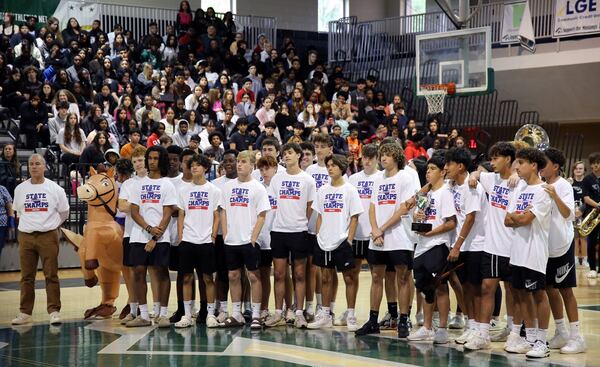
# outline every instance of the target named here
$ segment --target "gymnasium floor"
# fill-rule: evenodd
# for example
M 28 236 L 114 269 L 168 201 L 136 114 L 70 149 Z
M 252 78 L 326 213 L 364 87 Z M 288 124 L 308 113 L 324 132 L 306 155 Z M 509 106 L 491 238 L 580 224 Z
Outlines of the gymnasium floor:
M 600 323 L 600 286 L 584 277 L 584 269 L 578 268 L 579 286 L 576 293 L 580 306 L 580 318 L 588 349 L 586 354 L 568 355 L 552 352 L 551 357 L 540 361 L 526 361 L 524 356 L 509 355 L 501 350 L 504 343 L 493 343 L 492 351 L 463 352 L 462 347 L 453 343 L 443 346 L 397 341 L 394 331 L 384 331 L 381 335 L 356 338 L 341 327 L 323 330 L 299 330 L 289 327 L 269 329 L 257 332 L 245 329 L 207 329 L 202 326 L 185 329 L 124 328 L 116 320 L 82 321 L 83 310 L 99 304 L 99 289 L 84 288 L 78 270 L 61 270 L 63 324 L 56 327 L 48 326 L 43 276 L 39 272 L 38 277 L 34 315 L 35 325 L 12 328 L 9 323 L 18 311 L 19 297 L 19 273 L 0 273 L 0 366 L 246 366 L 511 366 L 600 366 L 600 334 L 597 330 Z M 357 314 L 360 323 L 367 319 L 370 278 L 369 272 L 363 271 L 360 276 L 361 283 L 357 303 Z M 341 277 L 336 312 L 341 313 L 346 307 Z M 124 285 L 117 305 L 120 310 L 126 301 Z M 172 291 L 171 312 L 175 307 L 176 301 Z M 461 331 L 451 331 L 451 336 L 458 336 Z M 552 321 L 550 335 L 554 334 Z

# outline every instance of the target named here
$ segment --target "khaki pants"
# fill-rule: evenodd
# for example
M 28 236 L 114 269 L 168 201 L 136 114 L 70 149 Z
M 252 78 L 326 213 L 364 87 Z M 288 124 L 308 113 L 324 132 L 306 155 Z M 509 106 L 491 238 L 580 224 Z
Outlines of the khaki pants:
M 35 298 L 35 281 L 37 270 L 38 259 L 41 259 L 44 274 L 46 282 L 47 304 L 47 312 L 51 313 L 55 311 L 60 311 L 61 306 L 60 295 L 60 288 L 58 276 L 58 262 L 59 240 L 58 230 L 44 232 L 36 232 L 30 233 L 18 232 L 18 237 L 21 272 L 21 281 L 20 312 L 31 315 L 33 310 Z

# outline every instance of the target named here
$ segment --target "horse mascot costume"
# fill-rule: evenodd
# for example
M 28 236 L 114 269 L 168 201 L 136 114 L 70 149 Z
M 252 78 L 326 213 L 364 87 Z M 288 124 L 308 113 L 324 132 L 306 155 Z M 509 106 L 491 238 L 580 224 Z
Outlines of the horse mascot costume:
M 114 177 L 114 168 L 109 169 L 106 173 L 98 173 L 94 168 L 90 168 L 90 177 L 84 185 L 77 188 L 77 195 L 80 200 L 87 202 L 87 223 L 82 236 L 66 229 L 62 229 L 65 236 L 76 248 L 79 255 L 84 279 L 86 286 L 91 288 L 99 283 L 102 291 L 102 299 L 99 306 L 86 310 L 83 316 L 87 319 L 92 317 L 103 318 L 109 318 L 116 310 L 114 304 L 119 293 L 123 254 L 122 245 L 123 231 L 121 227 L 114 219 L 117 210 L 118 190 Z

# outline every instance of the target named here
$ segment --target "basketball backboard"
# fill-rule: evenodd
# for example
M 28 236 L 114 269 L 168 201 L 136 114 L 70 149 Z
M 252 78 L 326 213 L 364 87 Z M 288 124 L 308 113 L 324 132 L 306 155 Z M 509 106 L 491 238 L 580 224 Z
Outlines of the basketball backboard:
M 491 31 L 489 27 L 466 29 L 448 32 L 419 35 L 416 38 L 416 90 L 418 95 L 422 97 L 425 85 L 455 83 L 457 95 L 475 92 L 486 92 L 492 83 L 491 72 Z

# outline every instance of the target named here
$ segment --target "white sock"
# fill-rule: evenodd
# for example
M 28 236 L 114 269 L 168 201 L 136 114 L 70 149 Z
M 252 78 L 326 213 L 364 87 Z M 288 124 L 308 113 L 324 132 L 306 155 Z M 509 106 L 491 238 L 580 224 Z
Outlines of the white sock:
M 507 328 L 509 329 L 513 329 L 513 324 L 514 326 L 513 321 L 513 316 L 507 316 Z
M 297 317 L 298 316 L 303 316 L 303 310 L 297 309 L 295 313 Z
M 333 301 L 331 302 L 330 303 L 330 312 L 333 313 L 334 313 L 335 306 L 335 302 Z
M 575 322 L 571 322 L 570 325 L 570 338 L 573 339 L 574 339 L 580 336 L 579 325 L 579 321 Z
M 130 314 L 137 317 L 137 314 L 139 303 L 135 302 L 136 303 L 130 303 Z
M 192 303 L 194 301 L 190 300 L 188 301 L 183 301 L 184 307 L 185 316 L 191 317 Z
M 353 317 L 355 317 L 355 310 L 354 308 L 350 308 L 346 311 L 348 311 L 347 316 L 348 318 Z
M 318 293 L 315 293 L 315 297 L 317 302 L 317 305 L 322 305 L 322 294 Z
M 161 306 L 160 309 L 160 316 L 167 316 L 168 314 L 168 307 L 164 306 Z
M 534 320 L 534 328 L 537 328 L 535 329 L 539 328 L 539 322 L 537 318 L 535 319 Z
M 140 317 L 141 317 L 145 320 L 149 320 L 149 315 L 148 311 L 147 304 L 141 304 L 140 306 L 139 304 L 140 313 Z
M 556 319 L 555 321 L 556 329 L 557 333 L 558 333 L 564 336 L 568 336 L 569 334 L 569 332 L 566 325 L 564 317 L 560 319 Z
M 307 301 L 306 304 L 306 310 L 307 314 L 312 314 L 314 313 L 313 308 L 313 302 L 311 301 Z
M 207 303 L 207 311 L 208 315 L 214 315 L 215 313 L 215 308 L 216 306 L 214 302 L 212 303 Z
M 514 334 L 520 335 L 521 326 L 516 324 L 513 324 L 512 329 L 511 327 L 511 332 L 516 333 Z
M 489 336 L 490 324 L 488 323 L 479 323 L 479 329 L 482 336 L 487 339 Z
M 537 328 L 526 328 L 526 339 L 528 342 L 532 342 L 532 343 L 536 341 L 538 337 Z
M 467 324 L 467 326 L 466 324 L 468 330 L 476 330 L 477 328 L 477 324 L 475 320 L 473 319 L 468 319 Z
M 252 314 L 252 318 L 260 318 L 260 313 L 261 303 L 253 303 L 251 304 Z
M 545 343 L 547 340 L 547 329 L 537 329 L 537 340 L 539 340 Z
M 243 320 L 243 317 L 241 313 L 241 302 L 232 302 L 233 309 L 232 314 L 232 315 L 236 320 L 241 321 L 242 318 Z
M 280 309 L 276 309 L 275 312 L 276 315 L 281 316 L 283 312 L 284 311 Z
M 153 312 L 155 316 L 158 316 L 160 313 L 160 302 L 154 302 L 153 307 Z
M 329 316 L 330 314 L 330 308 L 328 307 L 322 307 L 323 314 L 326 316 Z
M 227 301 L 220 301 L 220 311 L 226 313 L 227 313 L 228 309 L 227 308 L 228 306 Z

